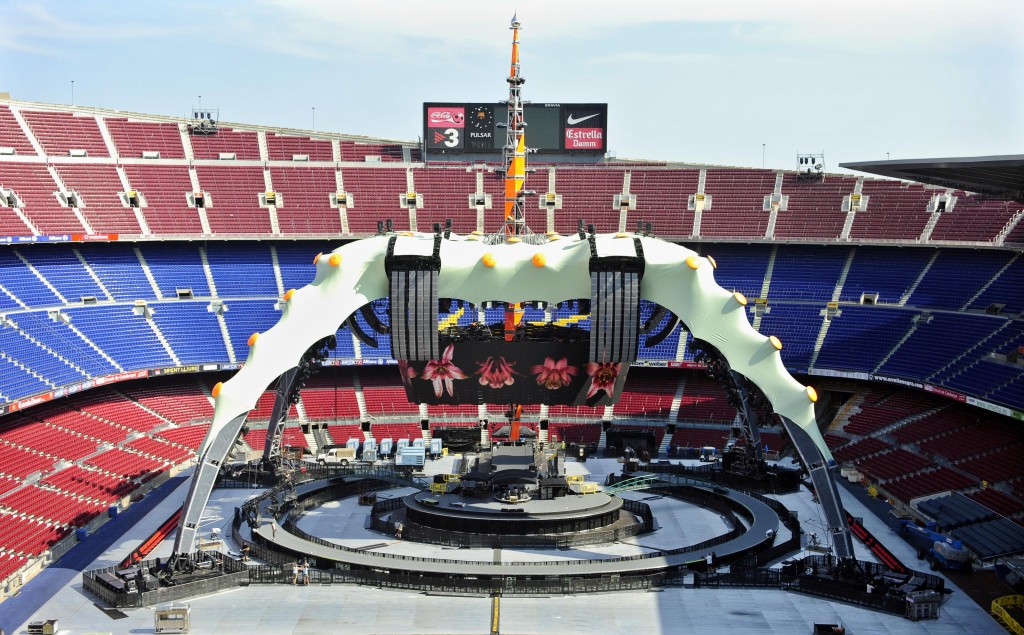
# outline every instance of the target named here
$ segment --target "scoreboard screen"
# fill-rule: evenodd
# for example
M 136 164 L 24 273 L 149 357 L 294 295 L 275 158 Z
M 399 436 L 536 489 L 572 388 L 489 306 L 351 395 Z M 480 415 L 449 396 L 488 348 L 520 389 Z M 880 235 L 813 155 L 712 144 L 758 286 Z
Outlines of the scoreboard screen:
M 432 102 L 424 104 L 424 142 L 427 152 L 441 154 L 486 153 L 491 154 L 500 153 L 506 140 L 507 105 L 495 103 L 466 103 Z M 526 144 L 531 152 L 553 154 L 557 153 L 602 154 L 607 150 L 607 104 L 527 104 L 523 106 L 526 126 Z

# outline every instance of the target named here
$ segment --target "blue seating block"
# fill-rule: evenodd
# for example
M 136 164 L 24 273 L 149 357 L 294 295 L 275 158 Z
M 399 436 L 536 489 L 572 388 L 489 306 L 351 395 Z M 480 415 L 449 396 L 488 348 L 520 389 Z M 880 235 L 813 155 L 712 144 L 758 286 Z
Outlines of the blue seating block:
M 207 257 L 212 273 L 218 296 L 222 298 L 252 296 L 276 296 L 279 292 L 275 279 L 269 247 L 264 243 L 248 244 L 233 241 L 224 243 L 214 242 L 207 243 L 206 248 Z
M 911 326 L 913 311 L 876 306 L 842 306 L 840 315 L 833 318 L 815 364 L 815 368 L 828 368 L 838 370 L 871 372 L 878 363 L 898 342 Z
M 84 244 L 77 247 L 90 266 L 116 300 L 127 301 L 138 299 L 155 299 L 156 295 L 132 246 L 128 244 L 104 243 L 102 244 Z
M 49 290 L 37 276 L 17 258 L 13 250 L 8 247 L 2 247 L 0 251 L 0 283 L 12 294 L 30 307 L 50 307 L 59 306 L 63 304 L 58 297 Z M 12 308 L 22 308 L 14 303 Z M 9 302 L 4 304 L 13 304 Z
M 88 273 L 85 267 L 71 249 L 64 245 L 37 245 L 30 248 L 20 248 L 18 252 L 27 259 L 68 302 L 77 302 L 84 296 L 90 296 L 102 300 L 108 299 L 101 288 Z
M 229 362 L 228 355 L 216 316 L 208 310 L 209 304 L 208 300 L 192 301 L 182 301 L 172 300 L 151 305 L 156 325 L 167 340 L 175 354 L 183 364 L 210 362 Z
M 194 297 L 207 297 L 211 294 L 197 246 L 190 243 L 183 244 L 175 243 L 161 243 L 159 244 L 143 244 L 139 247 L 164 297 L 169 298 L 175 297 L 177 289 L 191 289 Z

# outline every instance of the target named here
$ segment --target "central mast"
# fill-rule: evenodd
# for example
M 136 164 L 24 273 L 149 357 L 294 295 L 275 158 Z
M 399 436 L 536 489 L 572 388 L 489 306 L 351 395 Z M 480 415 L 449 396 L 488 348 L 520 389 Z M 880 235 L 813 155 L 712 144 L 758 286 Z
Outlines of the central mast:
M 513 32 L 512 52 L 509 76 L 507 80 L 509 84 L 507 127 L 507 137 L 503 152 L 503 158 L 505 174 L 505 234 L 509 236 L 518 236 L 525 233 L 525 189 L 526 167 L 525 124 L 521 94 L 521 87 L 525 80 L 520 73 L 519 48 L 519 31 L 521 24 L 514 14 L 510 28 Z

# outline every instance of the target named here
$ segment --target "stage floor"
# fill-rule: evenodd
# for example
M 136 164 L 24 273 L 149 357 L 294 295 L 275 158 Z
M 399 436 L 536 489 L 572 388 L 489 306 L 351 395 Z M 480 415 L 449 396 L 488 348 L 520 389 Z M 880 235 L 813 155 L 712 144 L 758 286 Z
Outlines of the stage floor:
M 585 633 L 665 635 L 687 632 L 707 634 L 764 633 L 777 634 L 810 633 L 814 622 L 843 623 L 850 633 L 951 635 L 965 633 L 976 635 L 1004 632 L 981 607 L 957 590 L 942 608 L 940 620 L 916 622 L 847 605 L 775 590 L 675 588 L 649 592 L 521 598 L 506 596 L 500 602 L 500 630 L 504 635 L 542 633 L 555 635 Z M 490 631 L 492 605 L 491 598 L 439 596 L 345 585 L 325 586 L 256 585 L 192 600 L 192 633 L 305 635 L 315 633 L 473 634 Z M 24 601 L 39 604 L 27 619 L 11 625 L 1 616 L 0 625 L 10 633 L 24 633 L 30 621 L 59 618 L 62 632 L 153 633 L 152 609 L 126 609 L 121 615 L 101 611 L 82 590 L 81 576 L 46 576 L 46 571 L 0 607 L 0 616 L 21 614 Z M 666 502 L 654 499 L 651 503 L 661 526 L 657 532 L 598 549 L 541 551 L 501 550 L 502 561 L 611 557 L 629 555 L 681 542 L 692 543 L 727 530 L 718 514 L 696 509 L 668 515 L 657 508 Z M 394 541 L 363 528 L 366 509 L 351 499 L 317 509 L 301 521 L 324 537 L 356 546 L 381 545 L 378 549 L 413 555 L 493 560 L 494 550 L 458 550 Z M 138 523 L 124 528 L 111 523 L 90 541 L 108 530 L 123 531 L 102 554 L 84 566 L 89 569 L 116 563 L 163 522 L 184 498 L 188 483 L 182 484 Z M 234 508 L 256 492 L 252 490 L 216 490 L 204 518 L 203 536 L 217 526 L 227 536 Z M 917 562 L 913 550 L 891 532 L 842 487 L 843 503 L 899 557 L 912 566 Z M 806 530 L 823 534 L 819 512 L 806 492 L 775 497 L 799 514 Z M 603 481 L 605 473 L 622 468 L 612 459 L 590 459 L 584 464 L 568 463 L 570 473 L 588 474 L 593 481 Z M 170 556 L 172 540 L 164 541 L 153 556 Z M 452 466 L 437 462 L 428 466 L 428 473 L 442 473 Z M 859 559 L 874 560 L 862 545 L 855 542 Z M 54 574 L 65 573 L 60 562 L 50 568 Z M 640 491 L 623 496 L 651 496 Z M 222 548 L 237 550 L 229 541 Z

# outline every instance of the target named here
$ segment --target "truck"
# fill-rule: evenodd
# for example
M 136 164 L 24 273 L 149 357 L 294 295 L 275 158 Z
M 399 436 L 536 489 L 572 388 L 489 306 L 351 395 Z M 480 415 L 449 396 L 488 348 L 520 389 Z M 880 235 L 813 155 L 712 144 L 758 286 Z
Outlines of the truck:
M 902 520 L 900 526 L 899 534 L 917 549 L 918 557 L 928 561 L 932 570 L 962 571 L 970 573 L 972 569 L 970 554 L 961 541 L 945 535 L 937 531 L 937 525 L 933 522 L 929 522 L 923 528 L 911 520 Z
M 348 447 L 335 447 L 333 448 L 326 448 L 318 454 L 316 460 L 321 465 L 333 464 L 334 465 L 347 466 L 356 460 L 356 449 Z

